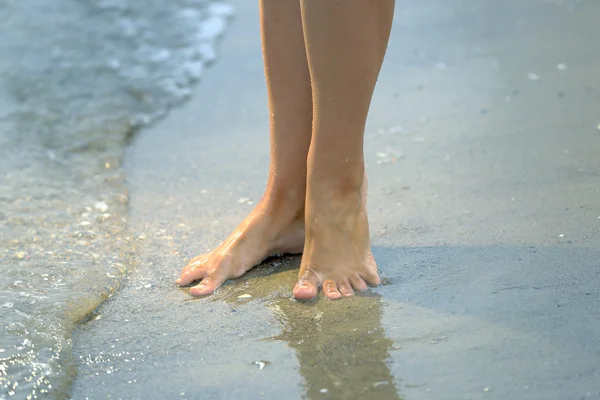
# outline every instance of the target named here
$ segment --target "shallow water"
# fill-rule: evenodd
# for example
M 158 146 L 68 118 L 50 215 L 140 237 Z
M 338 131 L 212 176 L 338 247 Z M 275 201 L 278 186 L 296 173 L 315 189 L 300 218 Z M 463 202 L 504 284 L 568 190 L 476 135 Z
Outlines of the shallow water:
M 192 85 L 215 56 L 214 41 L 222 32 L 232 10 L 227 4 L 196 0 L 159 1 L 107 0 L 0 1 L 0 398 L 66 397 L 75 371 L 71 353 L 71 331 L 73 324 L 83 318 L 116 289 L 129 269 L 136 264 L 135 238 L 127 232 L 126 214 L 128 199 L 121 164 L 124 148 L 138 128 L 164 115 L 168 109 L 189 97 Z

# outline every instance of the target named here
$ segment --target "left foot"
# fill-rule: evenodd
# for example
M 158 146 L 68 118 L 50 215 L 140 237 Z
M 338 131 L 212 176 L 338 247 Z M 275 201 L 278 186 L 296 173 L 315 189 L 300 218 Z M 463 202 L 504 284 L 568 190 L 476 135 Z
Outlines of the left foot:
M 190 289 L 190 295 L 201 296 L 211 293 L 229 279 L 238 278 L 266 258 L 270 256 L 281 254 L 296 254 L 301 252 L 304 244 L 304 219 L 303 210 L 304 195 L 299 202 L 288 200 L 280 202 L 275 201 L 273 196 L 265 195 L 265 197 L 250 214 L 226 240 L 216 249 L 208 253 L 193 258 L 184 269 L 176 283 L 181 286 L 188 285 L 194 281 L 202 279 L 201 283 Z
M 293 290 L 294 297 L 301 300 L 311 299 L 317 296 L 319 287 L 323 288 L 324 296 L 332 300 L 354 295 L 355 291 L 367 290 L 367 284 L 375 286 L 381 282 L 377 272 L 377 266 L 371 251 L 366 206 L 366 176 L 360 189 L 339 191 L 326 184 L 309 187 L 306 206 L 306 233 L 304 250 L 299 275 L 299 280 Z

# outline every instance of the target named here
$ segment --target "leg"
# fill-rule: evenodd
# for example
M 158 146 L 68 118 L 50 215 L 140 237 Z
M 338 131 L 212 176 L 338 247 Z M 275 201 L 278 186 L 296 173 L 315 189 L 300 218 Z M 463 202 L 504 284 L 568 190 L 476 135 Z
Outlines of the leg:
M 265 195 L 254 210 L 218 248 L 211 252 L 192 259 L 184 269 L 176 284 L 185 285 L 202 278 L 201 283 L 190 290 L 191 295 L 203 295 L 211 293 L 228 279 L 239 277 L 270 255 L 285 253 L 301 253 L 304 242 L 304 206 L 306 190 L 306 161 L 311 138 L 312 104 L 310 81 L 302 28 L 299 0 L 260 0 L 261 32 L 270 111 L 271 159 L 269 178 Z
M 307 192 L 305 213 L 306 233 L 304 252 L 298 282 L 294 289 L 294 297 L 307 300 L 317 295 L 318 287 L 322 286 L 326 297 L 333 299 L 352 295 L 355 290 L 366 290 L 366 282 L 374 286 L 380 282 L 375 261 L 371 253 L 366 206 L 366 183 L 364 171 L 363 148 L 364 127 L 372 95 L 387 46 L 393 14 L 394 0 L 301 0 L 303 26 L 312 86 L 313 106 L 313 129 L 308 161 Z

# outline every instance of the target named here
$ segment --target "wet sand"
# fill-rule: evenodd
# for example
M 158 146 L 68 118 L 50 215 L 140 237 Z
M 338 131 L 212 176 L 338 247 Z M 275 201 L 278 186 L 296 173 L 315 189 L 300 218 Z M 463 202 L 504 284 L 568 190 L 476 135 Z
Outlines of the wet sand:
M 94 314 L 75 336 L 75 355 L 81 359 L 79 374 L 73 387 L 72 398 L 211 398 L 234 399 L 276 398 L 481 399 L 563 399 L 600 398 L 600 104 L 600 51 L 597 2 L 581 1 L 415 1 L 399 2 L 389 48 L 368 121 L 365 150 L 370 182 L 369 202 L 374 250 L 385 284 L 365 294 L 341 301 L 296 302 L 290 298 L 299 258 L 271 259 L 244 277 L 227 284 L 213 296 L 195 300 L 173 282 L 187 259 L 216 246 L 251 208 L 263 190 L 268 166 L 268 115 L 255 4 L 236 0 L 237 15 L 221 45 L 219 62 L 206 73 L 192 101 L 137 138 L 127 157 L 127 178 L 130 191 L 130 228 L 138 238 L 140 261 L 122 290 Z

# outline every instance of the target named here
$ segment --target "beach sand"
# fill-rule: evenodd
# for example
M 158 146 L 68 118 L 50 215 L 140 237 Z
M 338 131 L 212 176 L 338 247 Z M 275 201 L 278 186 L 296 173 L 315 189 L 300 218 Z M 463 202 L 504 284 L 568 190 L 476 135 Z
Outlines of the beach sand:
M 193 99 L 157 125 L 141 133 L 129 151 L 125 166 L 130 194 L 130 229 L 137 237 L 141 260 L 121 291 L 99 309 L 75 335 L 75 353 L 81 364 L 72 392 L 72 398 L 176 399 L 182 398 L 254 399 L 258 398 L 497 399 L 565 399 L 600 398 L 600 128 L 600 47 L 597 20 L 600 4 L 590 1 L 406 1 L 398 2 L 392 36 L 367 125 L 365 155 L 370 181 L 369 206 L 374 250 L 385 284 L 365 294 L 339 301 L 295 302 L 290 296 L 300 258 L 272 259 L 207 298 L 194 299 L 173 283 L 188 258 L 215 247 L 251 209 L 264 189 L 268 165 L 268 122 L 256 3 L 235 0 L 236 16 L 220 46 L 220 60 L 204 76 Z

